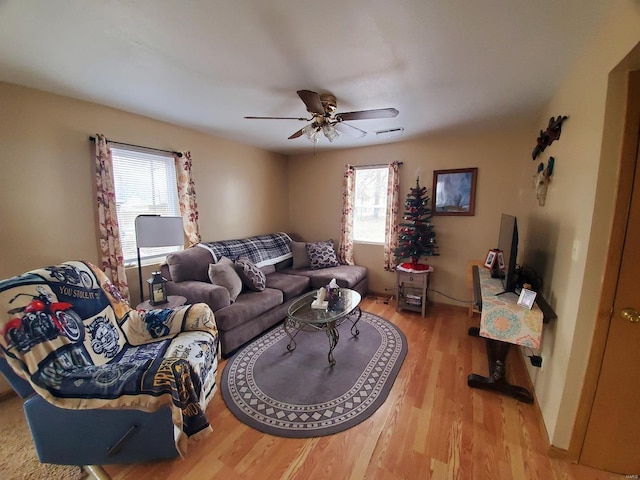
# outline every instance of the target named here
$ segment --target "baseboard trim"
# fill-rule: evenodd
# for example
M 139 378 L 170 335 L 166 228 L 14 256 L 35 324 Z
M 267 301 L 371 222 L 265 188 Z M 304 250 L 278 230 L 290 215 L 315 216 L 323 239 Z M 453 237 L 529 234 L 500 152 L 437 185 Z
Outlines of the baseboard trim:
M 537 398 L 534 385 L 526 365 L 525 355 L 520 348 L 516 349 L 512 349 L 519 361 L 518 370 L 524 373 L 525 385 L 521 385 L 525 388 L 530 391 L 534 398 L 533 406 L 535 410 L 539 426 L 548 446 L 548 451 L 552 448 L 557 448 L 550 444 L 549 436 L 544 422 L 544 418 Z
M 382 293 L 369 290 L 366 295 L 366 297 L 373 297 L 381 299 L 391 299 L 395 298 L 395 291 L 390 291 Z
M 555 446 L 554 445 L 550 445 L 548 449 L 548 455 L 550 458 L 554 458 L 571 462 L 573 461 L 569 458 L 569 454 L 567 449 L 563 449 Z

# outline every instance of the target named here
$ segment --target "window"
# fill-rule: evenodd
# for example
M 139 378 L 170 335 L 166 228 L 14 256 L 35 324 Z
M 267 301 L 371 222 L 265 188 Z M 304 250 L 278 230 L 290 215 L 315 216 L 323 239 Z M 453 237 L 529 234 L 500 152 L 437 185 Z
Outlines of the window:
M 387 200 L 388 166 L 380 168 L 355 168 L 355 190 L 353 236 L 355 242 L 377 243 L 384 244 L 385 240 L 385 233 Z
M 111 146 L 112 152 L 117 211 L 121 241 L 125 263 L 137 263 L 135 225 L 135 218 L 142 214 L 157 214 L 165 216 L 180 216 L 174 160 L 170 154 L 165 154 L 129 147 Z M 172 247 L 140 248 L 141 260 L 156 259 L 182 247 Z

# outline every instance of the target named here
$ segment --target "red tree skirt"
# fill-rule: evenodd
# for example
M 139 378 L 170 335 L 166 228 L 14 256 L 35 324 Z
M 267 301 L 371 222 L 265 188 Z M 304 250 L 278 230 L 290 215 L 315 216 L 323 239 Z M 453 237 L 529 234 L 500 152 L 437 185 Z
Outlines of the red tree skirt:
M 399 266 L 403 270 L 415 272 L 427 271 L 431 269 L 431 268 L 428 264 L 412 263 L 406 262 L 399 265 Z

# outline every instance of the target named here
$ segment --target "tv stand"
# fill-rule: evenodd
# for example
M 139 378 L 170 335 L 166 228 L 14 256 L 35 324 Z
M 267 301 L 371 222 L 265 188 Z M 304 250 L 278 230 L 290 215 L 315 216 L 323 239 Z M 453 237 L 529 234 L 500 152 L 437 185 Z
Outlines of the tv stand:
M 468 377 L 467 382 L 469 387 L 493 391 L 510 396 L 525 403 L 533 403 L 534 397 L 526 388 L 511 384 L 506 380 L 507 356 L 512 343 L 518 345 L 518 340 L 509 339 L 504 341 L 483 335 L 486 341 L 489 376 L 487 377 L 472 373 Z M 482 311 L 482 299 L 489 305 L 493 297 L 509 292 L 504 291 L 494 294 L 496 285 L 488 285 L 493 288 L 487 288 L 488 284 L 485 281 L 485 289 L 482 288 L 478 266 L 473 264 L 472 273 L 474 305 L 479 306 L 478 310 Z M 547 323 L 552 319 L 557 318 L 554 312 L 539 293 L 536 297 L 537 306 L 542 323 Z M 480 337 L 481 328 L 473 327 L 468 330 L 469 336 Z M 493 279 L 488 282 L 495 282 Z M 514 298 L 513 303 L 517 303 Z
M 499 296 L 507 293 L 514 293 L 516 292 L 512 292 L 510 291 L 506 290 L 495 294 L 495 296 Z
M 490 339 L 486 339 L 487 343 L 487 353 L 489 368 L 489 377 L 485 377 L 477 374 L 469 374 L 467 381 L 469 387 L 495 391 L 515 398 L 525 403 L 533 404 L 533 396 L 526 388 L 510 384 L 506 379 L 506 359 L 511 344 Z M 476 327 L 471 327 L 468 332 L 470 336 L 479 337 L 480 328 Z

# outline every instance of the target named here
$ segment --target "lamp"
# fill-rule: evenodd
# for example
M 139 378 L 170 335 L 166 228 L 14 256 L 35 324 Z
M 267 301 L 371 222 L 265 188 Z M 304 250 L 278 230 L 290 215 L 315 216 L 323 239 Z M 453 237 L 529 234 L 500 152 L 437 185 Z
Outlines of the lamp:
M 138 215 L 135 220 L 136 241 L 140 295 L 140 302 L 144 302 L 140 248 L 175 246 L 184 244 L 184 236 L 183 221 L 182 217 L 163 217 L 159 215 Z M 150 302 L 156 301 L 152 295 L 151 284 L 150 285 Z M 166 300 L 166 288 L 163 293 Z

